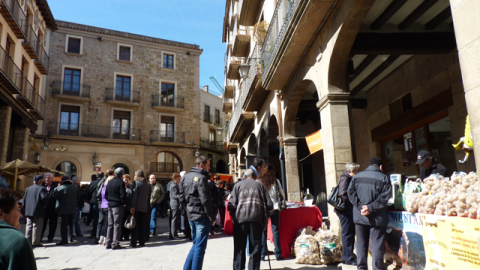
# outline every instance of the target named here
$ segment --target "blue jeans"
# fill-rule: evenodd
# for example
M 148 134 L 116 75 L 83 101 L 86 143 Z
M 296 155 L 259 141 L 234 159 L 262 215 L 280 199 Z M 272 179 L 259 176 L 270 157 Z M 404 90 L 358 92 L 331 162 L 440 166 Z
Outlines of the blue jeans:
M 75 212 L 73 216 L 73 221 L 75 229 L 75 232 L 76 236 L 82 235 L 81 229 L 80 228 L 80 224 L 79 224 L 81 213 L 82 213 L 80 208 L 78 207 L 76 207 L 75 210 Z
M 282 252 L 280 244 L 279 223 L 279 210 L 275 210 L 273 215 L 270 217 L 271 221 L 272 232 L 275 248 L 275 256 L 277 259 L 281 257 Z M 262 249 L 261 256 L 262 258 L 266 256 L 267 246 L 267 237 L 264 230 L 262 234 Z
M 151 212 L 150 229 L 150 233 L 152 234 L 156 233 L 156 229 L 157 225 L 156 226 L 157 218 L 157 214 L 159 211 L 160 204 L 153 204 L 155 205 L 151 205 Z
M 183 270 L 201 270 L 203 264 L 204 256 L 207 245 L 208 236 L 211 227 L 211 223 L 207 217 L 206 217 L 193 221 L 189 221 L 190 226 L 192 231 L 192 235 L 193 245 L 188 255 Z

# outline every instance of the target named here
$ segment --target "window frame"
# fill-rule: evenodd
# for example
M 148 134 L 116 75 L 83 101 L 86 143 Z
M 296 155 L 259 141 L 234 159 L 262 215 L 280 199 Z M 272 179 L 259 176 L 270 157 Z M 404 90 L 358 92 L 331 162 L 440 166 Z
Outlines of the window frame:
M 81 116 L 82 106 L 78 104 L 68 103 L 59 103 L 58 114 L 58 119 L 57 134 L 68 136 L 81 136 Z M 62 110 L 63 105 L 64 106 L 78 107 L 79 108 L 78 113 L 78 124 L 76 132 L 74 135 L 70 134 L 71 120 L 71 113 L 74 111 L 66 111 Z M 62 130 L 61 126 L 62 114 L 64 112 L 69 112 L 68 125 L 67 134 L 61 134 Z
M 210 123 L 212 122 L 211 119 L 210 115 L 210 111 L 212 107 L 208 104 L 204 104 L 204 114 L 203 121 Z M 208 113 L 206 109 L 206 108 L 208 107 Z M 206 116 L 208 116 L 208 120 L 207 121 Z
M 133 115 L 134 117 L 133 110 L 131 109 L 125 109 L 116 107 L 112 107 L 111 109 L 110 126 L 111 127 L 110 132 L 110 138 L 111 138 L 115 139 L 116 135 L 115 136 L 113 122 L 115 118 L 114 117 L 114 112 L 117 111 L 128 112 L 130 113 L 130 117 L 129 128 L 128 138 L 124 138 L 127 136 L 121 138 L 119 137 L 121 139 L 126 139 L 131 140 L 132 136 L 133 122 Z
M 221 122 L 221 114 L 219 109 L 215 108 L 214 109 L 214 124 L 217 124 L 215 125 L 220 126 Z M 216 121 L 217 115 L 217 111 L 218 113 L 218 122 Z
M 65 67 L 63 70 L 63 82 L 61 88 L 62 86 L 62 94 L 65 94 L 65 91 L 70 92 L 77 92 L 77 91 L 73 90 L 73 86 L 75 85 L 73 82 L 74 77 L 75 77 L 74 73 L 75 71 L 79 71 L 80 72 L 79 77 L 78 90 L 78 94 L 77 96 L 80 96 L 81 90 L 82 86 L 81 88 L 82 71 L 81 69 L 69 67 Z M 65 90 L 65 86 L 66 80 L 65 81 L 67 71 L 68 70 L 72 71 L 71 77 L 70 88 L 72 90 Z
M 112 112 L 112 138 L 115 139 L 129 139 L 130 137 L 132 126 L 132 112 L 130 111 L 114 109 Z M 129 118 L 120 117 L 116 118 L 115 113 L 116 111 L 123 112 L 128 112 L 129 114 Z M 128 131 L 125 135 L 123 132 L 123 120 L 128 120 Z M 119 132 L 115 132 L 115 127 L 114 122 L 116 119 L 120 120 Z
M 125 44 L 121 43 L 117 43 L 117 53 L 116 60 L 119 61 L 132 62 L 133 56 L 133 45 Z M 130 49 L 130 60 L 126 60 L 120 59 L 120 47 L 129 47 Z
M 183 164 L 179 156 L 174 153 L 170 151 L 161 151 L 155 154 L 155 162 L 157 166 L 157 171 L 161 173 L 170 173 L 177 172 L 176 169 L 178 168 L 173 168 L 175 166 L 174 164 L 178 164 L 177 167 L 178 165 L 180 169 L 177 171 L 179 172 L 183 170 Z M 167 162 L 166 153 L 167 155 L 167 153 L 173 156 L 173 163 L 171 163 Z M 173 164 L 172 171 L 170 171 L 166 170 L 166 164 Z M 159 163 L 163 163 L 163 171 L 158 170 L 158 165 Z M 162 154 L 164 155 L 163 159 L 165 160 L 162 162 L 159 161 L 159 155 Z M 177 160 L 177 163 L 174 161 Z
M 176 119 L 175 115 L 165 114 L 160 114 L 159 117 L 159 121 L 160 141 L 165 142 L 175 142 L 176 124 Z M 173 117 L 173 123 L 164 122 L 166 123 L 167 125 L 165 129 L 165 135 L 167 136 L 161 136 L 162 134 L 162 124 L 165 124 L 162 121 L 162 116 L 167 117 Z M 168 129 L 168 124 L 172 124 L 173 126 L 172 135 L 170 138 L 168 135 L 169 130 Z
M 126 77 L 130 77 L 130 97 L 129 101 L 131 102 L 133 99 L 133 94 L 134 84 L 133 86 L 134 79 L 134 75 L 132 74 L 124 73 L 114 72 L 114 85 L 113 92 L 114 90 L 113 96 L 114 94 L 114 100 L 118 100 L 116 99 L 117 81 L 117 77 L 119 76 Z M 121 98 L 120 101 L 122 101 Z M 123 92 L 122 93 L 123 95 Z
M 176 85 L 175 83 L 167 82 L 161 82 L 160 85 L 160 100 L 161 106 L 175 107 L 176 101 Z M 173 86 L 173 102 L 168 102 L 169 92 L 170 88 L 169 90 L 168 86 Z M 166 97 L 165 95 L 166 102 L 163 101 L 164 98 L 163 93 L 163 85 L 165 85 L 167 86 Z M 170 103 L 171 105 L 171 106 L 169 105 Z
M 161 67 L 162 69 L 171 70 L 176 70 L 176 64 L 177 60 L 176 57 L 176 53 L 168 51 L 162 51 L 161 58 Z M 164 55 L 172 55 L 173 57 L 173 68 L 164 67 Z
M 65 81 L 63 81 L 65 77 L 65 69 L 76 69 L 80 70 L 80 85 L 83 85 L 83 82 L 84 68 L 79 66 L 67 65 L 62 65 L 62 75 L 61 93 L 63 94 L 64 83 L 63 82 Z M 80 87 L 79 94 L 80 97 L 82 94 L 82 87 Z
M 83 37 L 79 36 L 72 35 L 68 34 L 66 34 L 65 47 L 65 53 L 69 53 L 77 55 L 83 55 Z M 78 54 L 74 52 L 70 52 L 68 51 L 69 39 L 71 38 L 80 39 L 80 50 Z

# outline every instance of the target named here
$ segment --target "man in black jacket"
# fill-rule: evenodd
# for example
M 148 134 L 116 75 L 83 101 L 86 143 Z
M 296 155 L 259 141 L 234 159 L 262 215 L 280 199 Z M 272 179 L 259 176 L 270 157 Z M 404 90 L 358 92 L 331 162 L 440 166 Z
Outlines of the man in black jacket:
M 48 203 L 48 199 L 47 194 L 45 189 L 42 185 L 44 176 L 42 175 L 35 175 L 34 179 L 33 177 L 34 184 L 26 189 L 25 194 L 24 200 L 25 210 L 25 215 L 27 219 L 27 224 L 25 233 L 26 237 L 33 247 L 37 247 L 44 246 L 40 243 L 41 241 L 41 234 L 45 216 L 46 216 L 46 207 Z
M 218 191 L 214 181 L 211 181 L 209 178 L 208 183 L 209 190 L 211 201 L 212 199 L 212 204 L 214 208 L 215 216 L 218 212 L 218 207 L 217 203 L 218 195 Z M 210 230 L 210 234 L 213 235 L 214 235 L 214 231 L 217 226 L 218 228 L 218 224 L 215 224 L 215 226 L 212 226 Z
M 385 239 L 386 227 L 388 223 L 387 204 L 391 189 L 391 183 L 386 175 L 382 171 L 382 160 L 375 157 L 370 160 L 370 166 L 353 177 L 348 188 L 348 196 L 353 206 L 353 219 L 356 224 L 357 240 L 357 259 L 358 265 L 357 270 L 368 270 L 367 260 L 369 243 L 369 238 L 371 239 L 372 251 L 372 265 L 374 270 L 384 270 Z
M 211 226 L 215 225 L 216 215 L 209 192 L 208 184 L 210 165 L 210 160 L 203 156 L 199 156 L 195 162 L 196 167 L 192 167 L 189 173 L 182 178 L 179 187 L 179 202 L 186 208 L 188 217 L 192 232 L 193 245 L 187 257 L 184 267 L 184 269 L 193 269 L 198 270 L 202 269 L 203 261 L 209 233 Z
M 423 180 L 424 179 L 428 177 L 432 174 L 438 174 L 444 176 L 447 174 L 446 169 L 444 166 L 436 161 L 431 153 L 425 150 L 418 151 L 416 165 L 420 165 L 420 169 L 419 178 Z
M 104 177 L 104 173 L 102 172 L 98 172 L 96 176 L 94 173 L 91 177 L 91 182 L 88 191 L 89 200 L 90 204 L 90 210 L 92 218 L 93 225 L 91 235 L 88 237 L 95 239 L 95 242 L 98 243 L 96 234 L 97 230 L 99 216 L 98 201 L 97 197 L 96 196 L 97 187 L 100 180 Z
M 125 210 L 126 198 L 126 194 L 125 185 L 123 181 L 124 169 L 120 167 L 115 170 L 115 177 L 109 181 L 105 193 L 105 198 L 108 202 L 108 226 L 106 238 L 106 249 L 117 249 L 124 248 L 119 245 L 119 241 L 122 233 L 122 224 L 123 217 Z
M 49 230 L 47 238 L 49 243 L 53 241 L 57 225 L 58 214 L 55 210 L 56 203 L 56 199 L 52 196 L 53 192 L 57 185 L 57 184 L 53 182 L 53 173 L 45 173 L 44 176 L 44 181 L 43 186 L 45 187 L 47 196 L 48 197 L 48 201 L 46 209 L 46 218 L 45 216 L 42 232 L 42 240 L 48 223 Z
M 262 241 L 262 232 L 267 228 L 268 219 L 273 213 L 274 210 L 273 203 L 265 187 L 262 183 L 255 181 L 252 177 L 254 173 L 250 168 L 245 173 L 246 180 L 238 182 L 234 187 L 229 200 L 228 207 L 234 225 L 233 229 L 234 243 L 234 250 L 233 269 L 237 270 L 241 270 L 245 269 L 246 253 L 247 237 L 249 244 L 249 250 L 251 253 L 248 270 L 259 270 L 260 268 Z

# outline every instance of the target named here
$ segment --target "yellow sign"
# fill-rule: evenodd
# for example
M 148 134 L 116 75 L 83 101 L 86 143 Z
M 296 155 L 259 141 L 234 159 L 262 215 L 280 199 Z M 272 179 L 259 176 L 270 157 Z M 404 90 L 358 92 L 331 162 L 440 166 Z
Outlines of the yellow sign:
M 321 130 L 319 130 L 305 137 L 307 144 L 311 154 L 315 153 L 323 149 L 323 143 L 321 135 Z
M 480 234 L 480 223 L 476 220 L 466 218 L 454 217 L 449 217 L 446 221 L 448 226 L 450 227 L 451 253 L 449 264 L 457 269 L 480 269 L 480 259 L 477 238 Z

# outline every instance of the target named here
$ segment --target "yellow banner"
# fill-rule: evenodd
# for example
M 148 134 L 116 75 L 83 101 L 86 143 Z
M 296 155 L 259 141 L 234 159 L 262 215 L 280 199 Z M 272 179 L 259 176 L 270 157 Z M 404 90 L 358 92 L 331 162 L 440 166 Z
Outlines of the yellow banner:
M 305 137 L 307 144 L 311 154 L 315 153 L 323 149 L 323 143 L 321 135 L 321 130 L 319 130 Z
M 437 270 L 448 270 L 450 265 L 449 261 L 450 247 L 450 241 L 448 232 L 450 229 L 445 220 L 438 220 L 431 222 L 428 218 L 422 227 L 423 233 L 423 239 L 424 247 L 425 251 L 426 263 L 425 269 Z M 436 218 L 433 215 L 432 218 Z
M 457 269 L 480 269 L 480 261 L 478 241 L 478 237 L 480 234 L 480 221 L 471 219 L 455 217 L 449 217 L 446 221 L 450 229 L 451 251 L 449 265 L 453 266 Z

